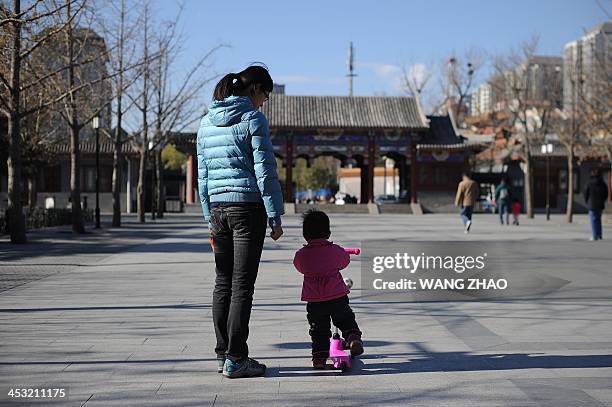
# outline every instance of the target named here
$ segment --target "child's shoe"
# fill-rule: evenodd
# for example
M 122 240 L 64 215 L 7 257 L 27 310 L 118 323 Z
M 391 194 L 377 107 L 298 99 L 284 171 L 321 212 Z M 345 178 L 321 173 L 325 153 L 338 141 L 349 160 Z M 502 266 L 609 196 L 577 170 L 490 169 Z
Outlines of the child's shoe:
M 361 339 L 354 339 L 349 342 L 349 346 L 351 357 L 359 356 L 360 355 L 364 353 L 363 343 Z
M 326 367 L 326 363 L 327 359 L 325 358 L 316 358 L 312 360 L 313 368 L 316 369 L 325 369 Z

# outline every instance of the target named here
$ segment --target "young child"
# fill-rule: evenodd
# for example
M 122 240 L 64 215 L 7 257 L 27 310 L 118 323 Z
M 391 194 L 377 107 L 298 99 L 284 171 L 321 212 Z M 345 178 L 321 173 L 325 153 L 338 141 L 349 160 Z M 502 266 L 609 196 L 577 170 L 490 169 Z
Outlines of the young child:
M 339 329 L 350 350 L 351 356 L 359 355 L 363 353 L 362 333 L 357 325 L 354 314 L 349 305 L 348 295 L 349 291 L 339 271 L 346 268 L 350 262 L 349 254 L 341 247 L 328 240 L 331 234 L 329 218 L 324 212 L 317 210 L 308 210 L 303 217 L 303 235 L 307 243 L 295 255 L 293 264 L 304 277 L 301 300 L 307 302 L 307 318 L 310 328 L 309 333 L 312 340 L 312 360 L 314 369 L 324 369 L 329 355 L 331 332 L 330 318 Z
M 513 224 L 514 225 L 519 225 L 519 217 L 521 210 L 521 205 L 519 200 L 515 199 L 512 205 Z

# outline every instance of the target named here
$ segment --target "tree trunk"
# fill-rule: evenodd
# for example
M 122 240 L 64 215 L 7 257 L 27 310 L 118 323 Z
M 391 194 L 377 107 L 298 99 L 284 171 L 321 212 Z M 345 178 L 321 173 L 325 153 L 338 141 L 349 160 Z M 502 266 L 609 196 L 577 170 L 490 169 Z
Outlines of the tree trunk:
M 121 227 L 121 198 L 120 194 L 121 176 L 121 169 L 120 165 L 121 159 L 122 139 L 122 109 L 123 81 L 123 68 L 124 36 L 125 2 L 121 0 L 120 19 L 119 45 L 118 49 L 119 55 L 118 78 L 116 90 L 117 104 L 117 118 L 115 132 L 115 138 L 113 160 L 112 191 L 113 216 L 112 221 L 112 227 Z
M 9 153 L 7 161 L 8 173 L 8 205 L 7 209 L 9 233 L 10 233 L 11 242 L 15 244 L 22 244 L 27 242 L 26 233 L 26 224 L 23 214 L 21 197 L 22 193 L 21 183 L 22 175 L 22 165 L 20 131 L 20 76 L 21 60 L 20 56 L 21 50 L 21 23 L 15 20 L 12 24 L 11 64 L 10 79 L 11 86 L 8 110 L 8 114 Z M 16 16 L 21 13 L 20 0 L 13 0 L 13 12 Z
M 77 108 L 74 94 L 75 82 L 76 84 L 74 69 L 75 60 L 74 51 L 74 39 L 72 22 L 71 5 L 70 1 L 66 0 L 66 11 L 68 23 L 66 27 L 67 59 L 69 66 L 67 73 L 67 81 L 69 92 L 68 118 L 70 133 L 71 176 L 70 180 L 71 196 L 72 229 L 74 233 L 84 233 L 84 227 L 81 206 L 80 197 L 80 142 L 79 138 L 80 128 L 78 121 Z
M 153 167 L 151 174 L 152 174 L 151 185 L 151 219 L 154 220 L 156 219 L 157 205 L 157 195 L 158 197 L 157 190 L 157 157 L 156 152 L 154 149 L 152 153 L 153 157 L 152 163 Z
M 8 205 L 7 209 L 8 221 L 8 226 L 11 239 L 11 243 L 18 244 L 27 243 L 25 218 L 23 214 L 22 199 L 22 186 L 21 182 L 22 176 L 22 172 L 21 153 L 19 135 L 19 120 L 14 117 L 13 111 L 11 111 L 11 116 L 8 121 L 8 131 L 10 135 L 9 150 L 9 156 L 7 161 L 8 173 Z
M 140 223 L 145 223 L 145 210 L 144 203 L 145 198 L 144 193 L 144 184 L 146 164 L 147 154 L 147 150 L 145 146 L 140 152 L 140 157 L 138 178 L 137 191 L 137 218 Z
M 116 129 L 113 157 L 112 191 L 112 204 L 113 208 L 112 227 L 121 227 L 121 206 L 120 199 L 121 171 L 120 165 L 121 161 L 121 148 L 122 150 L 120 131 L 120 126 L 118 125 Z
M 527 151 L 525 161 L 524 187 L 525 191 L 525 198 L 526 214 L 528 218 L 534 218 L 533 197 L 533 182 L 531 162 L 531 156 L 529 151 Z
M 165 199 L 163 175 L 164 170 L 162 158 L 161 153 L 161 149 L 156 153 L 157 163 L 157 186 L 156 190 L 157 194 L 157 214 L 158 218 L 163 218 L 164 215 Z
M 28 205 L 30 209 L 30 212 L 37 204 L 37 191 L 36 174 L 34 173 L 30 173 L 27 178 L 28 184 Z
M 143 99 L 142 108 L 143 127 L 142 134 L 142 143 L 140 155 L 139 175 L 137 189 L 137 216 L 140 223 L 145 223 L 145 193 L 144 188 L 146 164 L 148 152 L 148 120 L 147 116 L 148 102 L 148 81 L 149 77 L 148 56 L 148 9 L 145 8 L 144 23 L 144 55 L 143 78 L 143 90 L 142 95 Z
M 81 234 L 85 232 L 82 214 L 80 198 L 80 153 L 79 132 L 79 128 L 73 125 L 70 130 L 71 132 L 71 174 L 70 181 L 71 195 L 72 229 L 74 233 Z M 76 121 L 76 116 L 72 118 Z
M 574 163 L 574 147 L 572 143 L 568 147 L 567 168 L 568 166 L 567 175 L 568 179 L 567 186 L 568 189 L 567 196 L 566 221 L 571 224 L 573 220 L 574 187 L 574 179 L 573 175 Z

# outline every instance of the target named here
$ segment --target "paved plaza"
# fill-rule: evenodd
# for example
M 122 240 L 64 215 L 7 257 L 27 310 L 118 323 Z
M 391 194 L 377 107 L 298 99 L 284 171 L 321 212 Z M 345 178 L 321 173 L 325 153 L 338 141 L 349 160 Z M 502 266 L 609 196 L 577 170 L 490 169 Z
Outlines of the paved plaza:
M 364 239 L 490 243 L 507 248 L 504 260 L 518 270 L 533 272 L 534 280 L 563 281 L 551 290 L 527 297 L 469 301 L 384 301 L 367 299 L 360 288 L 360 258 L 356 256 L 344 274 L 356 281 L 350 300 L 364 334 L 365 354 L 355 360 L 350 372 L 314 371 L 310 366 L 310 345 L 304 304 L 300 302 L 301 277 L 292 266 L 293 252 L 303 244 L 299 216 L 283 217 L 285 235 L 277 243 L 267 238 L 256 288 L 249 343 L 251 355 L 269 366 L 265 377 L 229 380 L 216 373 L 211 306 L 214 270 L 207 232 L 200 216 L 177 215 L 140 226 L 128 217 L 120 230 L 107 229 L 75 238 L 66 227 L 31 232 L 28 246 L 11 246 L 4 235 L 0 244 L 0 383 L 0 405 L 20 405 L 6 400 L 9 388 L 44 387 L 68 387 L 68 400 L 50 405 L 91 406 L 497 406 L 612 406 L 612 240 L 589 242 L 588 217 L 579 214 L 572 225 L 563 224 L 563 216 L 555 215 L 548 223 L 542 214 L 531 220 L 523 219 L 520 226 L 500 226 L 494 215 L 475 215 L 472 233 L 465 235 L 457 215 L 332 215 L 332 240 L 344 246 L 360 247 Z M 612 227 L 604 224 L 604 238 L 610 238 Z

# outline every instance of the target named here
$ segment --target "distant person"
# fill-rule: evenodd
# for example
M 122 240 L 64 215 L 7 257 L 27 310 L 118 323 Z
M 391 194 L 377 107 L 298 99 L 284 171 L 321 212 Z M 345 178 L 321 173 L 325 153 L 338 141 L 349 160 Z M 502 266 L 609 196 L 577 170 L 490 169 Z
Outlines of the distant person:
M 498 210 L 500 221 L 503 226 L 504 223 L 504 214 L 505 216 L 506 225 L 509 225 L 509 213 L 510 195 L 510 191 L 505 179 L 502 179 L 500 183 L 497 187 L 495 193 L 495 197 L 496 205 Z
M 330 340 L 332 336 L 330 320 L 339 328 L 352 356 L 356 356 L 363 353 L 362 333 L 357 324 L 354 313 L 349 305 L 348 295 L 350 291 L 345 283 L 340 271 L 348 266 L 350 262 L 349 254 L 341 247 L 328 240 L 331 234 L 329 217 L 322 211 L 316 210 L 309 210 L 303 216 L 303 236 L 308 243 L 296 252 L 293 263 L 298 272 L 304 275 L 301 300 L 306 301 L 307 319 L 310 327 L 309 331 L 312 341 L 312 361 L 314 369 L 324 369 L 329 356 Z
M 519 226 L 519 218 L 521 210 L 521 205 L 519 200 L 515 198 L 511 209 L 513 217 L 513 225 Z
M 472 219 L 473 207 L 478 197 L 479 192 L 479 188 L 477 183 L 471 179 L 471 174 L 468 172 L 462 172 L 462 180 L 458 185 L 455 202 L 455 206 L 460 208 L 460 215 L 465 228 L 465 233 L 469 233 L 472 223 Z
M 284 214 L 284 204 L 267 119 L 259 110 L 268 99 L 273 87 L 273 81 L 267 69 L 261 66 L 251 66 L 240 72 L 227 74 L 216 85 L 212 102 L 207 113 L 201 121 L 197 137 L 199 195 L 205 219 L 208 223 L 212 239 L 216 270 L 216 277 L 212 303 L 212 314 L 216 337 L 216 352 L 218 363 L 218 372 L 229 378 L 263 376 L 267 367 L 250 357 L 247 343 L 254 290 L 267 227 L 271 228 L 270 238 L 277 240 L 283 235 L 280 216 Z
M 606 200 L 608 199 L 608 188 L 602 178 L 601 172 L 598 168 L 591 171 L 591 177 L 584 192 L 584 197 L 589 209 L 589 215 L 592 232 L 592 237 L 589 239 L 593 241 L 602 239 L 602 223 L 601 219 L 602 213 L 605 207 Z

